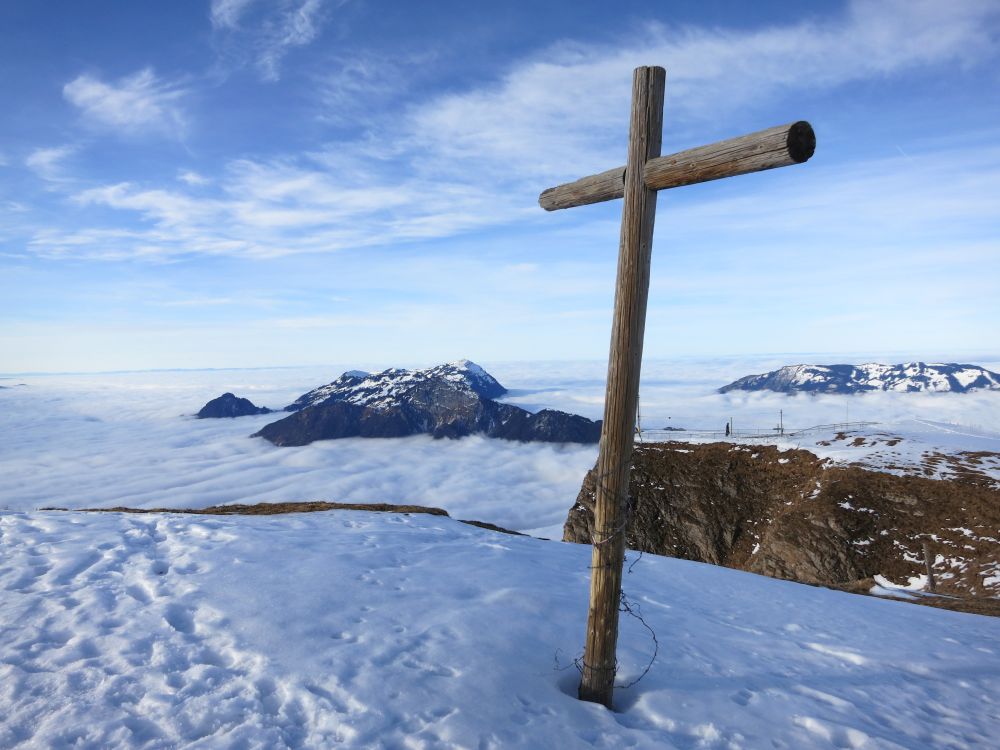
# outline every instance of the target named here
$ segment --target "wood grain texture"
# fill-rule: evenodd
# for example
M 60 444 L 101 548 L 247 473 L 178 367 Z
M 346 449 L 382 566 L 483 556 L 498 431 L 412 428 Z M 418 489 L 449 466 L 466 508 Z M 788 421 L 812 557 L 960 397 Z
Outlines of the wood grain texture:
M 799 121 L 712 144 L 649 160 L 643 167 L 646 188 L 661 190 L 781 167 L 805 162 L 813 155 L 816 141 L 814 131 L 808 122 Z M 595 203 L 623 197 L 626 167 L 619 167 L 546 190 L 539 196 L 539 205 L 550 211 Z
M 647 187 L 642 177 L 644 165 L 660 153 L 665 70 L 659 67 L 640 67 L 634 71 L 628 154 L 623 197 L 621 236 L 603 426 L 598 463 L 590 600 L 580 698 L 611 707 L 616 669 L 616 653 L 624 544 L 624 526 L 637 403 L 650 272 L 651 249 L 656 205 L 656 191 Z

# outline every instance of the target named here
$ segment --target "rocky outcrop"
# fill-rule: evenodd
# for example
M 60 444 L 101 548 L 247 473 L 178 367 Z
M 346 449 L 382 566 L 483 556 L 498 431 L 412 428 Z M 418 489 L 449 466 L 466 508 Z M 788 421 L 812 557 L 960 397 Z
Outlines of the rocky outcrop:
M 249 399 L 238 397 L 228 392 L 208 402 L 197 414 L 197 418 L 228 418 L 271 413 L 272 410 L 265 407 L 257 407 Z
M 600 422 L 553 410 L 544 410 L 534 414 L 514 405 L 497 402 L 487 395 L 507 392 L 494 378 L 473 363 L 464 361 L 419 371 L 392 369 L 376 374 L 350 372 L 328 385 L 305 394 L 288 407 L 292 414 L 265 427 L 255 434 L 279 446 L 301 446 L 317 440 L 351 437 L 400 437 L 428 433 L 436 438 L 457 438 L 472 434 L 522 441 L 596 443 L 600 436 Z
M 773 446 L 736 446 L 726 443 L 702 445 L 674 443 L 636 445 L 630 484 L 631 512 L 626 535 L 629 548 L 726 566 L 780 578 L 827 585 L 848 584 L 880 575 L 900 585 L 924 573 L 923 542 L 930 543 L 939 591 L 946 593 L 1000 596 L 1000 492 L 974 484 L 898 476 L 851 467 L 832 467 L 803 449 L 780 452 Z M 591 543 L 595 475 L 590 471 L 564 526 L 564 541 Z
M 893 365 L 871 363 L 859 365 L 840 364 L 827 366 L 815 365 L 791 365 L 763 374 L 746 376 L 719 389 L 720 394 L 735 390 L 754 391 L 767 390 L 785 393 L 808 392 L 817 393 L 850 394 L 876 391 L 916 392 L 920 391 L 965 393 L 969 391 L 1000 389 L 1000 374 L 973 365 L 952 363 L 932 364 L 918 362 Z
M 579 416 L 556 410 L 546 409 L 533 414 L 510 404 L 497 404 L 496 417 L 488 423 L 483 431 L 488 436 L 525 442 L 537 441 L 542 442 L 596 443 L 600 440 L 601 421 L 595 421 Z

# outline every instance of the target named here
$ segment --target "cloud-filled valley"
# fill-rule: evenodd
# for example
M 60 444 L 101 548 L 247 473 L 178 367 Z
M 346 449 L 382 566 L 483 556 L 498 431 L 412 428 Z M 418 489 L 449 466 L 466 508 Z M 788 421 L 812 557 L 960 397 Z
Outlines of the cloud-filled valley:
M 5 379 L 0 384 L 27 384 L 0 390 L 0 426 L 9 438 L 0 460 L 0 509 L 25 510 L 43 507 L 203 507 L 216 504 L 314 500 L 419 504 L 446 508 L 452 515 L 556 537 L 586 472 L 596 460 L 597 446 L 520 443 L 474 436 L 457 440 L 434 440 L 426 436 L 397 439 L 351 439 L 320 441 L 304 447 L 278 448 L 250 435 L 281 414 L 197 421 L 192 415 L 208 400 L 227 390 L 249 398 L 256 404 L 280 408 L 311 388 L 331 380 L 352 366 L 266 370 L 190 371 L 30 376 Z M 1000 419 L 1000 394 L 991 391 L 965 394 L 876 393 L 850 397 L 756 392 L 715 393 L 715 388 L 738 376 L 770 369 L 778 359 L 754 359 L 650 361 L 645 366 L 640 405 L 643 427 L 654 430 L 668 426 L 719 430 L 731 416 L 739 428 L 771 429 L 783 409 L 785 426 L 803 427 L 852 419 L 884 422 L 888 429 L 908 420 L 929 419 L 988 437 Z M 550 407 L 597 419 L 602 416 L 604 362 L 498 363 L 486 367 L 511 391 L 504 399 L 532 411 Z

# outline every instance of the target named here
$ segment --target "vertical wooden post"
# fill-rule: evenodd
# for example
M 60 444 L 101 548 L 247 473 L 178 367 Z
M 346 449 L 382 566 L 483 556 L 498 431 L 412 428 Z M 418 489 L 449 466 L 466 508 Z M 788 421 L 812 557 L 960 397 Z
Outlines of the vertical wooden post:
M 626 516 L 625 511 L 632 454 L 650 270 L 651 249 L 656 203 L 656 191 L 647 188 L 643 177 L 646 160 L 660 156 L 665 72 L 661 67 L 641 67 L 634 70 L 628 152 L 625 174 L 620 246 L 603 425 L 598 462 L 589 614 L 579 698 L 611 707 L 617 661 L 616 656 Z

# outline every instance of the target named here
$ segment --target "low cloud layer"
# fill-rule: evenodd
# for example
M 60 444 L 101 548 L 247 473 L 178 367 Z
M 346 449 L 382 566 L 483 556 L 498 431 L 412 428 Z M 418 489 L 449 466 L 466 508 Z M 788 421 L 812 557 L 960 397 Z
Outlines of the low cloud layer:
M 209 399 L 229 389 L 260 403 L 280 408 L 305 390 L 340 374 L 336 367 L 330 372 L 292 370 L 231 373 L 192 372 L 26 378 L 27 386 L 0 390 L 2 428 L 20 436 L 0 458 L 0 508 L 27 509 L 48 506 L 79 507 L 121 505 L 141 507 L 201 507 L 219 503 L 306 500 L 407 503 L 444 507 L 455 517 L 483 520 L 518 529 L 560 526 L 576 495 L 583 475 L 596 459 L 596 447 L 526 444 L 475 437 L 454 441 L 417 437 L 394 440 L 356 439 L 318 442 L 302 448 L 278 448 L 250 434 L 281 415 L 222 420 L 196 420 L 191 416 Z
M 391 440 L 354 439 L 318 442 L 301 448 L 278 448 L 249 435 L 276 418 L 272 415 L 226 420 L 196 420 L 191 417 L 206 401 L 228 390 L 278 409 L 303 392 L 362 362 L 337 367 L 281 370 L 163 372 L 74 376 L 38 376 L 0 381 L 4 386 L 24 381 L 27 386 L 0 389 L 0 428 L 9 438 L 0 460 L 0 509 L 18 510 L 52 506 L 202 507 L 218 503 L 308 500 L 408 503 L 445 507 L 454 517 L 476 519 L 556 537 L 586 473 L 596 460 L 597 446 L 524 444 L 478 437 L 437 441 L 425 436 Z M 676 427 L 720 429 L 731 416 L 740 428 L 770 429 L 783 409 L 785 424 L 798 427 L 850 419 L 879 421 L 891 428 L 915 419 L 933 420 L 947 431 L 968 431 L 1000 444 L 1000 436 L 990 427 L 1000 422 L 1000 393 L 950 394 L 871 394 L 853 398 L 759 393 L 716 394 L 714 389 L 738 376 L 769 369 L 783 360 L 757 358 L 742 360 L 688 360 L 646 362 L 640 404 L 645 428 Z M 507 399 L 530 409 L 553 407 L 598 418 L 602 413 L 604 362 L 577 363 L 501 363 L 487 368 L 512 390 Z M 1000 363 L 981 362 L 995 370 Z

